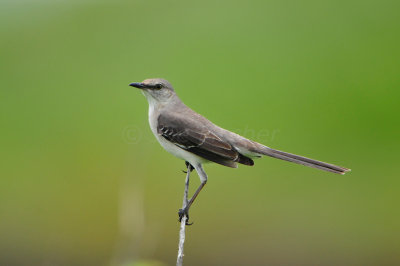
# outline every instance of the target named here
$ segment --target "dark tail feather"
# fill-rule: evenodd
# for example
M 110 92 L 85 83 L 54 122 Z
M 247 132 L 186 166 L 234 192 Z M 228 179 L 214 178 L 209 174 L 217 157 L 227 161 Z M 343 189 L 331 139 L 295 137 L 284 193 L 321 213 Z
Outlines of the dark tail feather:
M 342 175 L 351 170 L 351 169 L 346 168 L 323 162 L 311 159 L 297 155 L 269 148 L 270 147 L 263 146 L 258 152 L 265 155 L 287 161 L 307 166 L 327 171 L 339 174 L 343 174 Z

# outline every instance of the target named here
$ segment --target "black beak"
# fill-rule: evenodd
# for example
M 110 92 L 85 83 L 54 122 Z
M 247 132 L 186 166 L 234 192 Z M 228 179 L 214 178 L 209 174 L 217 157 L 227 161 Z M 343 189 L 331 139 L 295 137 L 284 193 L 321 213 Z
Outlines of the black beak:
M 132 83 L 128 85 L 134 87 L 141 89 L 145 88 L 146 86 L 142 83 Z

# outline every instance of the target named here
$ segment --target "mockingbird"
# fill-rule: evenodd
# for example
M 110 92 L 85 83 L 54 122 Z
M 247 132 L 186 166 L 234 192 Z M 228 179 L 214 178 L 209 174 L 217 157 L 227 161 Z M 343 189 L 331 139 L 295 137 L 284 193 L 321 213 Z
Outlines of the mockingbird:
M 172 86 L 167 80 L 155 78 L 157 79 L 147 79 L 140 83 L 132 83 L 129 85 L 141 89 L 149 104 L 149 122 L 151 130 L 163 148 L 175 156 L 184 160 L 189 171 L 196 170 L 199 176 L 201 183 L 192 197 L 184 209 L 179 210 L 180 221 L 185 214 L 188 218 L 188 210 L 206 183 L 207 181 L 207 175 L 203 168 L 203 164 L 207 162 L 214 162 L 229 167 L 236 168 L 238 163 L 250 166 L 254 165 L 253 158 L 259 158 L 264 155 L 338 174 L 344 174 L 351 170 L 346 168 L 273 149 L 261 144 L 219 127 L 208 120 L 188 107 L 179 99 Z

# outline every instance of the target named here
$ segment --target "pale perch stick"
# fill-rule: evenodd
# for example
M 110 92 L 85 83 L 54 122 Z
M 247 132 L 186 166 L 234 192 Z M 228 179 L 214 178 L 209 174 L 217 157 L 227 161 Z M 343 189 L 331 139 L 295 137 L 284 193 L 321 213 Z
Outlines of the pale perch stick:
M 187 219 L 187 215 L 184 215 L 181 221 L 179 237 L 178 253 L 176 266 L 182 266 L 183 264 L 183 259 L 184 253 L 183 255 L 184 250 L 185 232 L 185 228 Z M 183 209 L 187 206 L 188 202 L 189 179 L 191 171 L 191 166 L 189 163 L 187 170 L 184 193 L 182 209 Z

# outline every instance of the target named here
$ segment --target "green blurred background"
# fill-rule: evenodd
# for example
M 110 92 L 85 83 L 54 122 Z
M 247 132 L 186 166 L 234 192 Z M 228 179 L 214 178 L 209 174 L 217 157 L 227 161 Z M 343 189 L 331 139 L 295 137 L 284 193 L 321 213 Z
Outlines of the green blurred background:
M 177 251 L 178 235 L 177 211 L 181 205 L 184 183 L 184 163 L 163 151 L 152 135 L 147 123 L 147 102 L 140 92 L 127 84 L 161 76 L 169 80 L 185 103 L 217 124 L 272 147 L 352 168 L 348 175 L 340 176 L 268 158 L 256 161 L 256 166 L 231 169 L 215 165 L 206 166 L 210 181 L 191 210 L 191 220 L 196 223 L 187 230 L 185 264 L 191 265 L 400 265 L 399 129 L 400 35 L 399 1 L 120 1 L 10 1 L 0 0 L 0 82 L 1 137 L 0 143 L 0 265 L 174 265 Z M 192 177 L 192 192 L 199 182 L 195 173 Z

